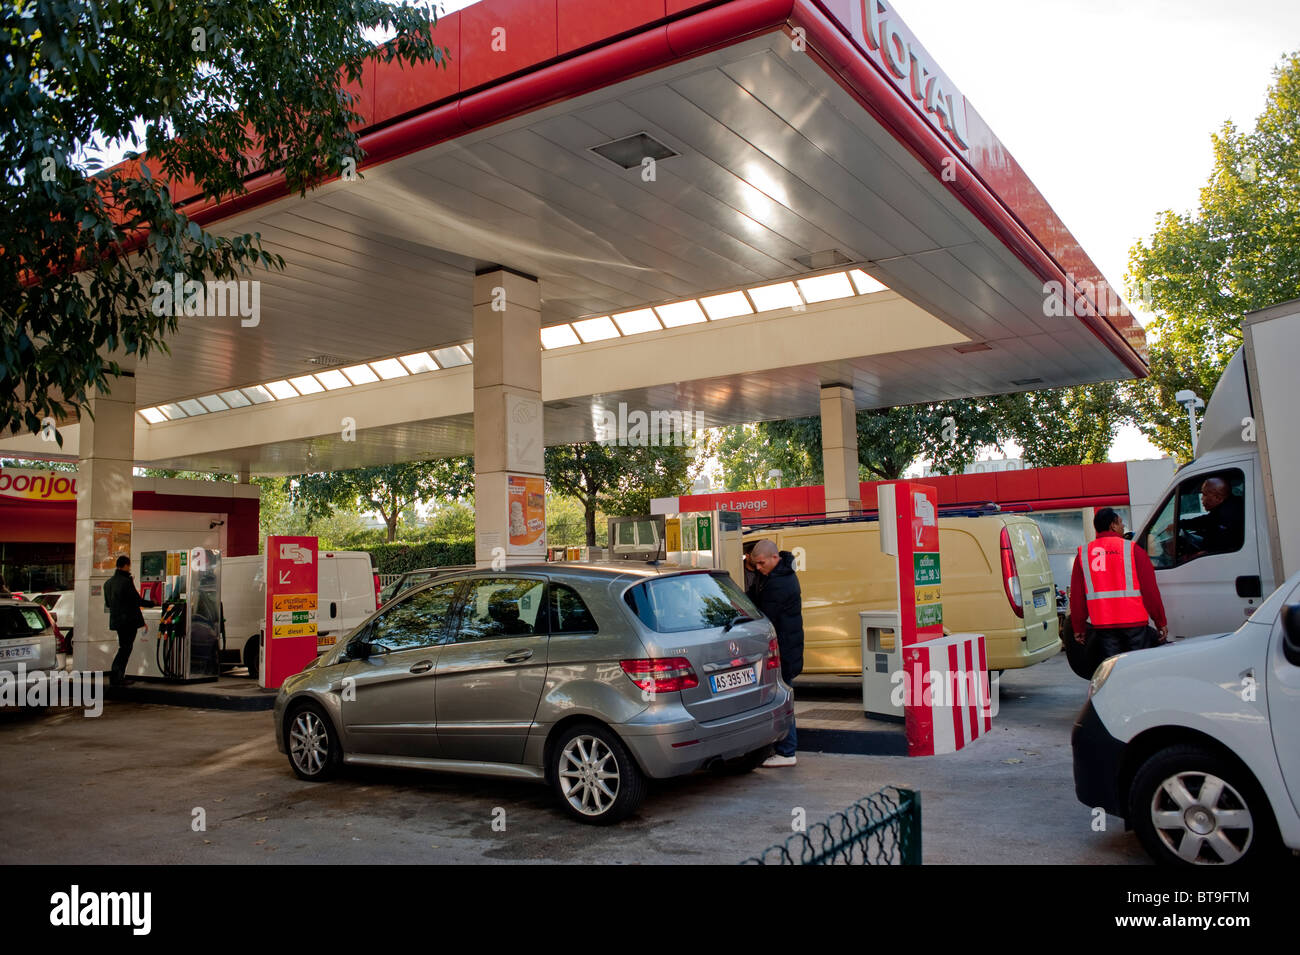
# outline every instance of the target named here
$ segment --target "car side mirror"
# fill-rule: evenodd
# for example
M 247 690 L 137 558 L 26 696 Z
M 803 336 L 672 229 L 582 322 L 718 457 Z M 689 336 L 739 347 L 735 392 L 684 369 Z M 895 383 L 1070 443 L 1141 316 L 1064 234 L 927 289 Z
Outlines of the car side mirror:
M 1123 535 L 1125 539 L 1130 541 L 1134 539 L 1134 531 L 1128 531 Z
M 1292 604 L 1284 606 L 1281 615 L 1283 630 L 1283 640 L 1282 647 L 1285 658 L 1293 665 L 1300 666 L 1300 604 Z

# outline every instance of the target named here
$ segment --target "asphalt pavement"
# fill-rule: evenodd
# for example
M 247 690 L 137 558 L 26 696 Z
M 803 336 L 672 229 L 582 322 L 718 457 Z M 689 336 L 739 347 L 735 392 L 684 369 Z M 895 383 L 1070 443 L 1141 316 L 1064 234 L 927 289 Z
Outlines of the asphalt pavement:
M 1060 656 L 1027 670 L 1004 673 L 993 731 L 956 754 L 926 758 L 798 752 L 798 766 L 727 778 L 706 774 L 656 783 L 637 815 L 614 827 L 588 827 L 572 822 L 556 808 L 550 790 L 538 784 L 413 771 L 352 769 L 333 782 L 313 784 L 298 780 L 274 745 L 270 714 L 108 701 L 98 719 L 70 709 L 0 714 L 0 863 L 472 863 L 539 862 L 641 864 L 737 862 L 789 837 L 796 817 L 814 822 L 889 784 L 921 790 L 925 863 L 1146 863 L 1146 855 L 1118 820 L 1109 817 L 1106 831 L 1094 831 L 1092 815 L 1073 795 L 1070 726 L 1087 692 Z M 863 726 L 853 680 L 797 685 L 799 710 L 841 711 L 844 727 Z

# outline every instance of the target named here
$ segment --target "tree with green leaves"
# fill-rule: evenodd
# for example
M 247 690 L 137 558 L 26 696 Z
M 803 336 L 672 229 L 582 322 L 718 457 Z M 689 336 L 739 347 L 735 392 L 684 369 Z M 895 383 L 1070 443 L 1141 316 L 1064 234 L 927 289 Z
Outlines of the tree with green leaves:
M 176 208 L 171 183 L 193 181 L 206 199 L 219 200 L 247 192 L 246 179 L 256 172 L 280 168 L 290 190 L 303 194 L 317 183 L 351 173 L 363 157 L 356 132 L 362 121 L 353 92 L 369 58 L 445 64 L 447 52 L 433 42 L 434 14 L 428 7 L 377 0 L 276 0 L 176 3 L 165 0 L 12 0 L 0 9 L 0 151 L 6 162 L 0 196 L 0 431 L 41 430 L 43 418 L 66 419 L 121 372 L 121 356 L 142 358 L 162 349 L 179 324 L 174 308 L 157 314 L 154 286 L 181 281 L 234 280 L 260 269 L 283 269 L 284 259 L 264 247 L 258 234 L 217 236 Z M 99 155 L 121 149 L 131 161 L 102 170 Z M 376 50 L 366 32 L 379 30 L 393 38 Z
M 682 494 L 704 464 L 684 446 L 671 445 L 641 446 L 603 445 L 597 442 L 547 447 L 545 454 L 547 484 L 560 493 L 577 500 L 582 506 L 587 546 L 594 546 L 597 540 L 595 522 L 598 509 L 614 516 L 649 513 L 651 498 Z
M 997 429 L 1002 438 L 1013 440 L 1021 447 L 1025 464 L 1030 467 L 1043 467 L 1097 463 L 1108 461 L 1110 448 L 1120 426 L 1134 421 L 1126 390 L 1119 382 L 1105 382 L 1100 384 L 1008 394 L 995 399 Z
M 396 541 L 400 515 L 410 505 L 437 497 L 463 499 L 473 492 L 473 460 L 470 456 L 411 462 L 335 472 L 304 474 L 289 479 L 290 499 L 294 506 L 303 510 L 309 517 L 318 518 L 333 512 L 335 508 L 372 510 L 378 512 L 386 524 L 388 542 Z
M 1300 296 L 1300 53 L 1290 54 L 1275 70 L 1265 109 L 1251 131 L 1243 132 L 1227 121 L 1213 137 L 1214 168 L 1195 213 L 1162 212 L 1150 241 L 1139 241 L 1130 252 L 1129 291 L 1154 314 L 1147 326 L 1151 375 L 1132 387 L 1142 431 L 1157 446 L 1187 461 L 1193 455 L 1184 411 L 1173 399 L 1177 391 L 1189 388 L 1208 401 L 1229 358 L 1242 343 L 1241 320 L 1245 313 Z
M 996 399 L 969 399 L 859 411 L 856 416 L 860 473 L 863 480 L 897 480 L 917 457 L 926 457 L 940 473 L 959 473 L 983 447 L 1000 443 Z M 768 486 L 766 476 L 771 469 L 780 468 L 785 487 L 823 483 L 821 422 L 818 415 L 726 429 L 719 444 L 724 487 L 731 492 Z

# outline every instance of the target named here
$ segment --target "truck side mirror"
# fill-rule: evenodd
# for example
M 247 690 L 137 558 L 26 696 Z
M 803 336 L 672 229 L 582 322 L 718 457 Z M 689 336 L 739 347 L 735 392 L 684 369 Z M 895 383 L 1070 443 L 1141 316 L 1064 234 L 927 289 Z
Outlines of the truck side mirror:
M 1285 605 L 1281 613 L 1283 632 L 1282 648 L 1285 657 L 1292 665 L 1300 666 L 1300 604 Z

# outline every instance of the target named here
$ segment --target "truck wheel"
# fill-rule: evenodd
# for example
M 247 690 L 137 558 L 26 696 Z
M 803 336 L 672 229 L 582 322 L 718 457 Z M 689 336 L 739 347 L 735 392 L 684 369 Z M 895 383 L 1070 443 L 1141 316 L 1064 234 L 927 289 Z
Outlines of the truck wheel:
M 601 724 L 589 723 L 574 726 L 562 735 L 551 750 L 549 774 L 553 787 L 563 807 L 573 819 L 589 824 L 604 825 L 621 821 L 637 809 L 646 794 L 646 780 L 639 767 L 616 734 Z
M 1269 805 L 1253 779 L 1224 759 L 1197 745 L 1179 744 L 1159 751 L 1145 762 L 1136 775 L 1130 793 L 1129 819 L 1144 847 L 1158 863 L 1173 865 L 1223 865 L 1254 862 L 1277 849 L 1278 837 Z
M 256 635 L 249 638 L 243 648 L 243 659 L 248 671 L 250 678 L 255 680 L 259 678 L 260 670 L 260 636 Z

